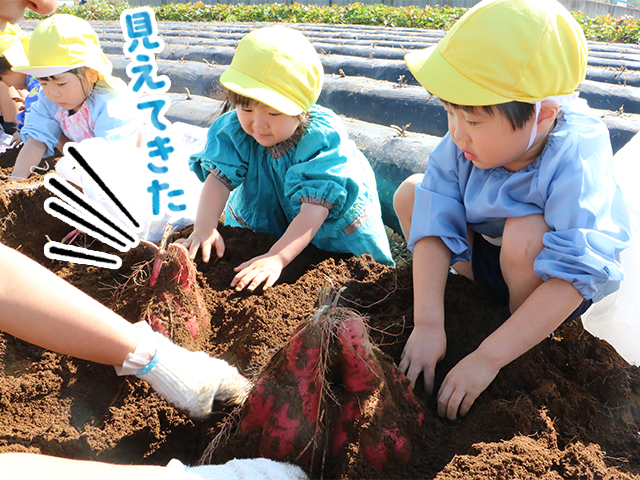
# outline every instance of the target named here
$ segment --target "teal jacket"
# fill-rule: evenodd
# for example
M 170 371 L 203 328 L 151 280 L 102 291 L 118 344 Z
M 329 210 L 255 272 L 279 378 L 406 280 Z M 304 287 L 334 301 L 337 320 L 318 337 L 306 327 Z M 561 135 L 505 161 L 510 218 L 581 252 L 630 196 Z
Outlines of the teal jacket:
M 302 203 L 320 204 L 329 208 L 329 215 L 310 243 L 323 250 L 357 255 L 371 254 L 377 262 L 393 265 L 388 240 L 382 220 L 374 173 L 368 161 L 349 137 L 343 123 L 332 111 L 316 105 L 311 108 L 309 121 L 300 139 L 281 158 L 275 158 L 242 129 L 234 110 L 218 118 L 209 129 L 205 150 L 190 157 L 190 167 L 203 182 L 212 171 L 232 192 L 225 211 L 225 223 L 280 237 L 300 211 Z

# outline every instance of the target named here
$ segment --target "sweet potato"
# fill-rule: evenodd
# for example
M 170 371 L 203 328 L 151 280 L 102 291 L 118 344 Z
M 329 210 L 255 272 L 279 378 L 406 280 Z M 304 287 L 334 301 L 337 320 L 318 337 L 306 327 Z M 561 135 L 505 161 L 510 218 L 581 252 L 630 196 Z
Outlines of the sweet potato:
M 411 452 L 411 442 L 401 431 L 396 420 L 397 410 L 393 407 L 394 401 L 388 385 L 387 375 L 376 355 L 377 350 L 371 342 L 364 321 L 359 315 L 351 314 L 347 319 L 339 324 L 337 336 L 337 347 L 344 360 L 341 365 L 343 383 L 347 394 L 346 408 L 335 424 L 334 431 L 338 436 L 333 438 L 333 454 L 337 458 L 348 443 L 359 443 L 365 458 L 380 471 L 387 462 L 406 463 L 409 459 Z M 405 389 L 408 393 L 405 399 L 415 404 L 415 399 L 408 383 Z M 398 379 L 402 374 L 396 369 L 390 369 L 392 378 Z
M 347 468 L 351 456 L 355 454 L 380 471 L 389 465 L 408 462 L 411 454 L 410 434 L 422 421 L 422 414 L 407 380 L 390 358 L 372 344 L 364 318 L 355 311 L 337 306 L 340 291 L 330 296 L 326 290 L 321 295 L 320 307 L 312 317 L 303 322 L 290 339 L 272 358 L 259 374 L 259 378 L 240 413 L 237 435 L 259 435 L 257 454 L 268 458 L 296 463 L 315 476 L 339 477 L 341 469 Z
M 270 366 L 268 375 L 265 371 L 255 386 L 246 404 L 246 412 L 239 428 L 240 433 L 259 427 L 263 428 L 259 448 L 259 455 L 269 458 L 283 459 L 293 452 L 301 453 L 310 452 L 304 459 L 297 459 L 303 464 L 312 462 L 313 449 L 309 448 L 316 438 L 322 388 L 321 354 L 322 332 L 319 324 L 309 324 L 305 325 L 296 332 L 278 354 L 278 358 Z
M 183 322 L 191 335 L 195 339 L 202 328 L 206 327 L 210 319 L 209 315 L 197 283 L 195 266 L 189 256 L 187 249 L 181 244 L 171 243 L 164 249 L 166 237 L 164 237 L 159 246 L 147 241 L 140 242 L 154 252 L 153 266 L 149 282 L 150 286 L 155 287 L 159 279 L 162 265 L 167 262 L 173 265 L 174 269 L 172 279 L 174 288 L 169 291 L 166 286 L 157 287 L 159 290 L 155 300 L 167 310 L 170 318 Z M 166 316 L 153 313 L 158 309 L 150 309 L 146 319 L 153 329 L 171 338 L 171 329 L 167 322 Z M 191 301 L 186 301 L 186 297 L 190 297 Z

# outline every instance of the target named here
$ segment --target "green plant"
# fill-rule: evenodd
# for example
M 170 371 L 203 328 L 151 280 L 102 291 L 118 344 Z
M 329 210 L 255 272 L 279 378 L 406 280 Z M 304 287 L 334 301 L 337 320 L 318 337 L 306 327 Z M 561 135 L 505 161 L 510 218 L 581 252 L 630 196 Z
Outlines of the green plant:
M 264 22 L 343 24 L 447 30 L 451 28 L 467 9 L 446 6 L 421 8 L 416 6 L 394 7 L 380 4 L 368 5 L 357 3 L 342 6 L 338 5 L 328 6 L 292 4 L 262 4 L 254 5 L 240 4 L 232 5 L 222 4 L 206 5 L 201 2 L 164 5 L 152 8 L 158 21 L 211 22 Z M 588 40 L 640 44 L 640 21 L 629 17 L 613 17 L 609 15 L 590 17 L 574 11 L 574 16 L 583 29 Z M 57 13 L 72 14 L 88 20 L 118 20 L 122 11 L 129 7 L 125 0 L 91 0 L 86 5 L 62 6 L 57 9 Z M 40 19 L 44 17 L 28 11 L 27 18 Z

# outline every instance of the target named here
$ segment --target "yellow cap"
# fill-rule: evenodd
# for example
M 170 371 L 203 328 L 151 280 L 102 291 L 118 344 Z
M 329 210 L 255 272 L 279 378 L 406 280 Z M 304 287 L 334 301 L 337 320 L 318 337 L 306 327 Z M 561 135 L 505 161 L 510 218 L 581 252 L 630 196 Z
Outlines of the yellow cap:
M 244 36 L 239 43 L 230 66 L 221 76 L 220 81 L 228 89 L 243 96 L 259 101 L 287 115 L 295 116 L 307 111 L 317 100 L 322 89 L 324 70 L 315 49 L 303 34 L 290 28 L 276 26 L 260 28 Z
M 45 77 L 57 75 L 82 66 L 91 68 L 99 73 L 101 78 L 108 84 L 112 85 L 112 65 L 101 49 L 97 35 L 88 22 L 72 15 L 58 14 L 47 18 L 38 24 L 31 36 L 28 53 L 28 63 L 21 65 L 15 65 L 11 70 L 39 77 Z
M 19 26 L 8 23 L 4 31 L 0 32 L 0 55 L 4 56 L 12 66 L 19 65 L 23 65 L 28 62 L 26 54 L 28 50 L 29 41 L 29 37 Z
M 587 45 L 582 29 L 567 10 L 555 0 L 484 0 L 468 11 L 436 46 L 407 54 L 404 59 L 416 78 L 430 93 L 450 103 L 469 106 L 493 105 L 515 101 L 533 103 L 549 97 L 572 94 L 586 77 Z

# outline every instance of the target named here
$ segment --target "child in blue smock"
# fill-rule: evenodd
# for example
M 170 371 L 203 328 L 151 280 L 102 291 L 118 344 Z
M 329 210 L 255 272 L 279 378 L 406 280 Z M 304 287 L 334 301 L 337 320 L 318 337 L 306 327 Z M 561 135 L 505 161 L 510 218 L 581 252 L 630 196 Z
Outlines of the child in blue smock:
M 273 285 L 283 269 L 310 243 L 323 250 L 361 255 L 370 253 L 377 262 L 393 265 L 388 241 L 382 220 L 374 173 L 368 161 L 349 138 L 344 125 L 333 112 L 314 104 L 322 89 L 323 69 L 315 49 L 301 33 L 284 27 L 266 27 L 242 37 L 230 67 L 221 75 L 221 83 L 230 91 L 229 100 L 236 109 L 223 115 L 210 126 L 205 151 L 190 157 L 191 168 L 204 183 L 193 233 L 181 242 L 190 250 L 191 258 L 202 247 L 203 261 L 208 262 L 212 246 L 219 257 L 224 253 L 224 243 L 217 229 L 218 220 L 224 209 L 226 224 L 273 235 L 280 238 L 268 252 L 253 258 L 237 267 L 237 274 L 231 283 L 238 291 L 246 287 L 252 291 L 262 283 L 264 290 Z
M 24 145 L 17 158 L 11 179 L 16 180 L 26 179 L 44 157 L 53 155 L 55 147 L 59 146 L 60 150 L 66 141 L 79 142 L 87 138 L 101 137 L 111 141 L 132 138 L 132 145 L 136 144 L 140 126 L 136 100 L 125 83 L 111 75 L 112 65 L 100 48 L 98 38 L 88 22 L 72 15 L 53 15 L 40 23 L 35 29 L 29 42 L 28 65 L 13 66 L 12 70 L 36 77 L 41 85 L 43 93 L 33 105 L 20 132 Z
M 438 413 L 451 419 L 466 414 L 480 393 L 492 382 L 500 369 L 549 336 L 562 322 L 579 317 L 595 302 L 618 290 L 623 274 L 619 260 L 630 239 L 626 205 L 612 172 L 612 154 L 608 130 L 574 94 L 586 73 L 587 47 L 582 30 L 569 12 L 555 0 L 484 0 L 467 12 L 436 47 L 407 54 L 405 60 L 413 74 L 427 90 L 441 99 L 448 116 L 449 132 L 430 156 L 426 173 L 406 180 L 395 194 L 394 205 L 413 256 L 414 298 L 414 326 L 399 364 L 413 385 L 421 372 L 429 395 L 434 389 L 434 369 L 446 350 L 443 296 L 450 265 L 460 274 L 487 282 L 509 307 L 511 316 L 474 351 L 459 362 L 447 375 L 438 391 Z

